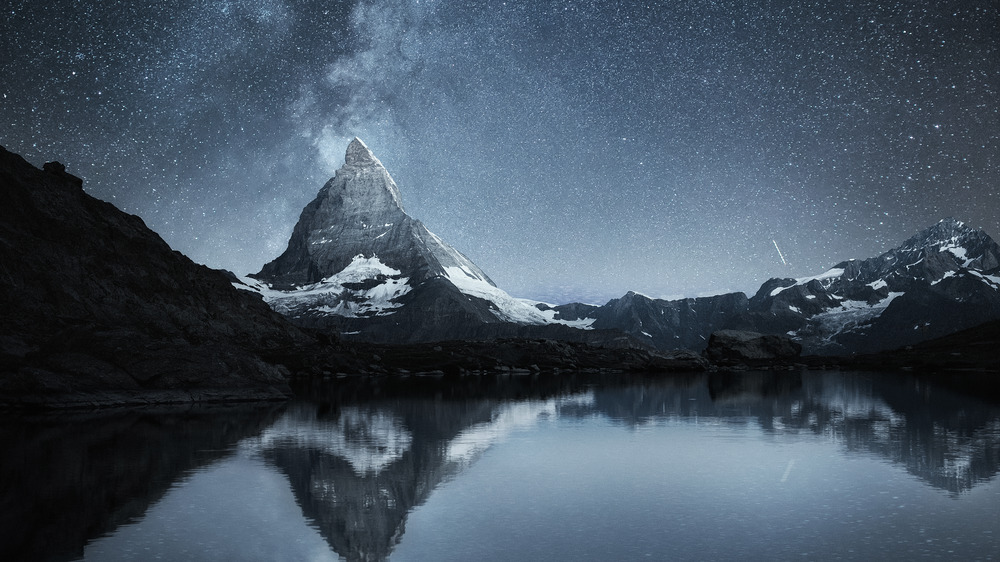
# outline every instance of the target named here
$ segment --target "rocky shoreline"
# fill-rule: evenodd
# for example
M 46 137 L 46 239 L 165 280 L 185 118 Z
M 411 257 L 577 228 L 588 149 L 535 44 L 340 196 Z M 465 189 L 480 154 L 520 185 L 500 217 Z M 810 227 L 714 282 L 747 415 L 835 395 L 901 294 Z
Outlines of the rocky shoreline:
M 762 346 L 748 348 L 745 340 L 734 346 L 731 339 L 717 338 L 724 343 L 709 347 L 703 355 L 684 350 L 667 353 L 638 348 L 608 348 L 585 343 L 553 340 L 505 339 L 486 341 L 450 341 L 422 344 L 382 344 L 358 342 L 319 341 L 306 345 L 273 349 L 261 354 L 260 360 L 287 374 L 278 384 L 236 387 L 146 388 L 99 388 L 74 389 L 55 383 L 23 392 L 12 391 L 9 384 L 0 400 L 1 407 L 24 409 L 81 409 L 169 404 L 261 401 L 285 401 L 295 396 L 294 389 L 314 383 L 335 381 L 376 385 L 404 385 L 411 389 L 461 387 L 477 379 L 509 377 L 580 379 L 589 377 L 611 380 L 633 376 L 682 376 L 704 372 L 732 372 L 842 370 L 901 373 L 990 399 L 1000 399 L 1000 361 L 989 352 L 1000 340 L 1000 323 L 993 323 L 961 334 L 896 351 L 860 356 L 798 356 L 785 340 L 776 344 L 773 336 L 761 337 Z M 788 353 L 762 357 L 762 349 L 776 345 Z

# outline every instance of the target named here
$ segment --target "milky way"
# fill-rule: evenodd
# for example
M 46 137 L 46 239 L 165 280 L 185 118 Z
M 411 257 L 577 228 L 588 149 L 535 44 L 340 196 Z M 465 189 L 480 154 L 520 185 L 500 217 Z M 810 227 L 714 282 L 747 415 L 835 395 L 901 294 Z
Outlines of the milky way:
M 601 302 L 631 289 L 657 297 L 753 290 L 767 278 L 816 274 L 844 258 L 874 256 L 949 215 L 1000 236 L 1000 95 L 1000 16 L 995 2 L 672 2 L 250 1 L 73 2 L 7 2 L 0 25 L 0 144 L 37 164 L 57 159 L 84 180 L 87 191 L 141 217 L 174 247 L 201 262 L 245 275 L 281 253 L 300 211 L 341 163 L 349 139 L 360 135 L 397 180 L 407 211 L 468 256 L 511 294 L 543 300 Z

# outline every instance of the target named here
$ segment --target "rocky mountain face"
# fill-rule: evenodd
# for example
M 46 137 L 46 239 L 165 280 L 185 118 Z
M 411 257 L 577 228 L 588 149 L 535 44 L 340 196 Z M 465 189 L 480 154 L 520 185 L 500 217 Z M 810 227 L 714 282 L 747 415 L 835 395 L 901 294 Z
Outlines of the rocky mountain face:
M 673 300 L 656 299 L 631 291 L 620 298 L 611 300 L 603 306 L 587 305 L 577 303 L 555 306 L 541 304 L 535 305 L 557 321 L 608 331 L 620 331 L 647 346 L 661 350 L 685 349 L 701 351 L 705 349 L 712 333 L 723 329 L 752 330 L 757 329 L 758 324 L 748 308 L 749 301 L 744 293 L 732 293 L 708 297 Z
M 493 282 L 470 260 L 429 231 L 421 222 L 412 218 L 404 212 L 398 188 L 383 165 L 360 139 L 355 138 L 347 148 L 345 163 L 322 188 L 315 199 L 305 207 L 294 229 L 285 252 L 252 277 L 265 281 L 274 289 L 285 290 L 316 284 L 348 270 L 355 276 L 351 281 L 368 280 L 370 285 L 382 275 L 399 279 L 402 274 L 413 287 L 429 279 L 460 274 L 471 281 L 493 286 Z M 363 270 L 371 266 L 378 270 Z
M 631 292 L 619 299 L 614 299 L 593 312 L 590 316 L 595 319 L 593 326 L 597 328 L 622 330 L 655 347 L 666 349 L 682 348 L 699 350 L 705 347 L 711 334 L 719 329 L 750 329 L 753 325 L 747 314 L 747 297 L 742 293 L 733 293 L 715 296 L 668 301 L 651 298 Z
M 672 301 L 654 299 L 631 292 L 600 307 L 583 307 L 575 304 L 551 308 L 557 317 L 584 322 L 591 319 L 594 328 L 618 329 L 661 349 L 681 347 L 698 350 L 704 349 L 712 332 L 724 329 L 746 330 L 792 336 L 808 354 L 845 354 L 871 352 L 899 347 L 940 336 L 1000 318 L 1000 248 L 986 233 L 949 218 L 923 231 L 892 250 L 874 258 L 841 262 L 820 275 L 797 279 L 773 279 L 766 281 L 750 300 L 741 293 Z
M 62 165 L 50 162 L 40 171 L 17 155 L 0 148 L 0 326 L 0 397 L 5 402 L 77 404 L 283 397 L 287 388 L 284 368 L 261 360 L 260 352 L 300 344 L 311 339 L 270 309 L 257 295 L 233 289 L 227 274 L 199 265 L 172 249 L 140 220 L 84 193 L 81 179 L 67 173 Z
M 922 231 L 899 246 L 877 257 L 841 262 L 819 276 L 800 279 L 773 279 L 764 284 L 750 302 L 750 311 L 758 315 L 760 324 L 776 331 L 785 329 L 813 353 L 837 354 L 874 351 L 907 345 L 947 334 L 1000 318 L 1000 247 L 982 230 L 973 229 L 958 221 L 946 219 Z
M 303 209 L 284 253 L 236 286 L 259 292 L 273 308 L 303 327 L 336 331 L 348 338 L 356 336 L 369 341 L 403 342 L 502 337 L 553 337 L 581 341 L 617 339 L 621 334 L 589 333 L 559 325 L 566 323 L 551 319 L 534 306 L 513 297 L 497 287 L 479 267 L 404 211 L 398 187 L 382 164 L 360 139 L 355 138 L 347 148 L 344 164 L 322 188 L 315 199 Z

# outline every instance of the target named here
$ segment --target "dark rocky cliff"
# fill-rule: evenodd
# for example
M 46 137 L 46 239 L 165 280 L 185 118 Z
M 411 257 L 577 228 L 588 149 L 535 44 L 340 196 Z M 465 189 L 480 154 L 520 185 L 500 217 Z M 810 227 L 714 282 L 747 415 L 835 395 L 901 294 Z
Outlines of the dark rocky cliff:
M 286 393 L 285 369 L 261 360 L 257 352 L 306 342 L 310 339 L 269 308 L 257 295 L 233 288 L 226 274 L 197 264 L 171 248 L 139 219 L 83 192 L 81 179 L 67 173 L 60 163 L 48 163 L 40 171 L 16 154 L 0 150 L 0 402 L 12 403 L 76 404 L 279 397 Z

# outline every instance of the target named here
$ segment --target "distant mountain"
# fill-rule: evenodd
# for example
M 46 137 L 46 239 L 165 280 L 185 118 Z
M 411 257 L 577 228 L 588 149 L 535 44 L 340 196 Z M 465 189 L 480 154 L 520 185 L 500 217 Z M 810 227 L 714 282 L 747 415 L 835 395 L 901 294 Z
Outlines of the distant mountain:
M 845 354 L 889 349 L 940 336 L 1000 318 L 1000 248 L 984 231 L 972 229 L 957 220 L 947 219 L 940 222 L 876 258 L 841 262 L 820 275 L 796 279 L 770 279 L 748 300 L 742 293 L 669 301 L 654 299 L 631 292 L 598 308 L 575 304 L 545 308 L 557 318 L 589 323 L 595 328 L 618 329 L 663 350 L 678 347 L 703 349 L 711 332 L 721 329 L 738 329 L 789 335 L 802 344 L 805 354 Z
M 609 338 L 606 334 L 585 334 L 562 325 L 529 303 L 512 297 L 497 286 L 479 267 L 404 211 L 399 189 L 383 165 L 360 139 L 355 138 L 347 148 L 344 164 L 320 190 L 316 198 L 303 209 L 284 253 L 245 280 L 244 288 L 258 291 L 273 308 L 303 326 L 337 331 L 349 338 L 357 334 L 366 340 L 396 342 L 510 336 L 545 335 L 577 340 Z
M 680 349 L 703 350 L 712 332 L 723 329 L 754 329 L 755 325 L 751 319 L 748 310 L 748 299 L 744 293 L 733 293 L 708 297 L 673 300 L 656 299 L 631 291 L 621 298 L 613 299 L 602 306 L 586 305 L 577 303 L 555 306 L 540 304 L 535 305 L 554 319 L 572 325 L 585 325 L 594 329 L 622 331 L 648 346 L 663 350 Z
M 285 396 L 287 370 L 263 360 L 259 353 L 312 341 L 254 295 L 233 289 L 227 274 L 196 264 L 171 248 L 139 218 L 84 193 L 81 179 L 67 173 L 61 163 L 47 163 L 42 170 L 0 147 L 0 326 L 0 403 L 78 404 L 239 399 Z
M 1000 247 L 984 231 L 970 228 L 960 221 L 946 219 L 922 231 L 899 246 L 872 259 L 843 261 L 821 275 L 799 279 L 771 279 L 750 300 L 750 311 L 757 315 L 758 324 L 774 331 L 787 331 L 813 353 L 834 354 L 877 351 L 902 346 L 937 337 L 1000 318 Z

